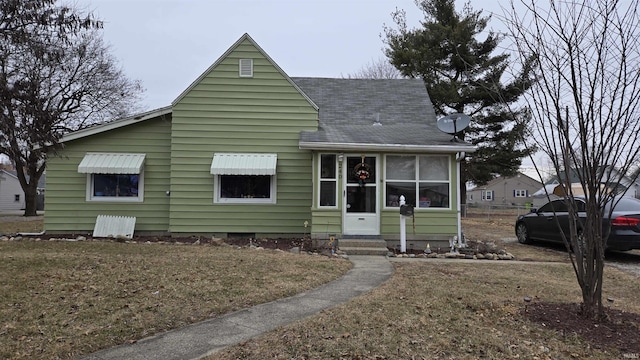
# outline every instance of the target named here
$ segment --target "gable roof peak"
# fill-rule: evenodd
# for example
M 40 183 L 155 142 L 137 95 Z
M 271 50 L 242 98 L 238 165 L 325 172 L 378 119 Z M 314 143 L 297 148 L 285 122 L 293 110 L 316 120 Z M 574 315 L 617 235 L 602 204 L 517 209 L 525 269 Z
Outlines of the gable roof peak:
M 173 107 L 181 100 L 199 83 L 224 60 L 228 56 L 240 46 L 243 42 L 247 41 L 258 50 L 259 53 L 267 59 L 276 69 L 317 111 L 319 109 L 312 99 L 299 88 L 298 86 L 275 61 L 266 53 L 248 33 L 245 33 L 230 47 L 210 66 L 195 80 L 171 103 Z

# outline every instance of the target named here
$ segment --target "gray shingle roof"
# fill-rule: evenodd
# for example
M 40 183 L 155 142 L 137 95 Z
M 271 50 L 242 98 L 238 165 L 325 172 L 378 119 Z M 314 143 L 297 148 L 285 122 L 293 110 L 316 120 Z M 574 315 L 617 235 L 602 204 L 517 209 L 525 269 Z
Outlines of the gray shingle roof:
M 423 82 L 419 79 L 342 79 L 320 78 L 291 78 L 301 90 L 319 106 L 319 131 L 303 131 L 300 136 L 300 143 L 334 144 L 337 148 L 341 144 L 352 144 L 393 147 L 456 146 L 473 148 L 470 144 L 459 142 L 451 142 L 452 136 L 439 131 L 436 124 L 436 115 Z M 380 125 L 373 125 L 378 121 Z

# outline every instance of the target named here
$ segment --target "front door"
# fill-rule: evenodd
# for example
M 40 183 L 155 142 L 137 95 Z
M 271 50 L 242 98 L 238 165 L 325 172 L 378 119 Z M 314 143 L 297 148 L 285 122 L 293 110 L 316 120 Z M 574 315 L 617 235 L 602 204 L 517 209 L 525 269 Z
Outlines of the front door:
M 378 187 L 377 184 L 379 179 L 377 157 L 369 155 L 358 155 L 356 156 L 346 156 L 346 166 L 343 167 L 344 190 L 343 209 L 343 234 L 348 235 L 380 235 L 379 224 Z

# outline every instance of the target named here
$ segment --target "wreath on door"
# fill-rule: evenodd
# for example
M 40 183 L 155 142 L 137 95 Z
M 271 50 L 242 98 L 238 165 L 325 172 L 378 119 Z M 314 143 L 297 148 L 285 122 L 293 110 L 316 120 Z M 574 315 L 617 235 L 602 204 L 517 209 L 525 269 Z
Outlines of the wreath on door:
M 360 186 L 364 186 L 365 182 L 370 178 L 371 174 L 371 169 L 369 165 L 364 162 L 365 157 L 363 155 L 362 157 L 362 162 L 358 164 L 354 167 L 353 173 L 355 177 L 358 181 L 360 185 Z

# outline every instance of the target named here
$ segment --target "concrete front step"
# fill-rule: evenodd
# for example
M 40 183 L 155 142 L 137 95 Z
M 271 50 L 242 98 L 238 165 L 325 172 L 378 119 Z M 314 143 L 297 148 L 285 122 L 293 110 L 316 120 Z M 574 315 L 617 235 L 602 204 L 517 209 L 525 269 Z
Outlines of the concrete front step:
M 338 243 L 339 249 L 344 252 L 348 255 L 379 255 L 383 256 L 387 255 L 388 250 L 386 241 L 381 239 L 340 239 Z

